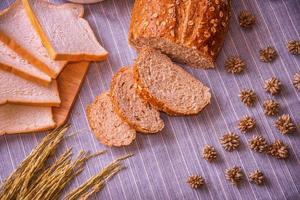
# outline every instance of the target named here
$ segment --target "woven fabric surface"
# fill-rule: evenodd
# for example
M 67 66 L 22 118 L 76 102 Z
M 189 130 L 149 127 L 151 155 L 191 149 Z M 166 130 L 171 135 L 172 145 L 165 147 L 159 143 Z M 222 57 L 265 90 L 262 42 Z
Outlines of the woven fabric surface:
M 72 136 L 64 140 L 58 151 L 58 155 L 68 147 L 72 146 L 75 153 L 82 149 L 93 151 L 107 149 L 108 153 L 93 159 L 89 161 L 85 169 L 65 191 L 69 191 L 97 172 L 102 167 L 116 157 L 131 152 L 136 154 L 125 162 L 126 168 L 110 181 L 101 192 L 94 196 L 93 199 L 133 200 L 138 199 L 179 199 L 226 200 L 241 199 L 245 200 L 262 199 L 296 200 L 300 198 L 300 92 L 295 89 L 292 84 L 292 78 L 295 73 L 300 71 L 300 56 L 295 56 L 288 53 L 286 46 L 287 41 L 294 39 L 300 39 L 300 0 L 232 0 L 233 11 L 229 31 L 224 45 L 217 59 L 216 69 L 210 70 L 198 70 L 182 66 L 188 71 L 210 87 L 213 95 L 211 104 L 199 115 L 187 117 L 172 117 L 162 114 L 165 124 L 163 131 L 154 135 L 148 135 L 138 134 L 136 139 L 131 146 L 122 148 L 108 148 L 98 143 L 89 129 L 85 113 L 85 108 L 98 94 L 109 89 L 111 77 L 121 66 L 131 65 L 136 55 L 135 51 L 128 45 L 127 36 L 133 0 L 107 0 L 100 3 L 85 6 L 85 15 L 100 42 L 110 53 L 107 61 L 98 63 L 92 63 L 82 88 L 70 117 L 71 128 L 67 134 Z M 0 177 L 1 183 L 30 152 L 45 134 L 41 134 L 13 135 L 0 137 Z M 281 160 L 251 151 L 247 145 L 250 138 L 258 134 L 263 136 L 270 142 L 280 139 L 290 146 L 290 158 L 286 160 Z M 268 117 L 264 115 L 262 104 L 267 98 L 274 98 L 281 104 L 280 114 L 290 114 L 297 127 L 296 133 L 289 135 L 281 135 L 274 125 L 275 117 Z M 247 67 L 245 73 L 238 75 L 233 75 L 226 72 L 224 65 L 226 58 L 233 55 L 238 55 L 246 61 Z M 219 143 L 219 138 L 225 133 L 231 131 L 237 133 L 242 140 L 239 149 L 229 153 L 224 150 Z M 224 173 L 225 169 L 234 165 L 239 166 L 243 169 L 245 177 L 239 187 L 233 186 L 230 182 L 226 181 Z M 238 13 L 245 9 L 250 10 L 257 18 L 257 22 L 253 29 L 248 31 L 243 30 L 238 24 Z M 283 89 L 281 94 L 275 97 L 271 96 L 264 91 L 263 81 L 273 76 L 279 77 L 283 84 Z M 248 108 L 240 100 L 238 96 L 240 90 L 245 88 L 254 89 L 259 98 L 254 107 Z M 259 59 L 259 50 L 269 45 L 275 47 L 280 55 L 272 64 L 262 63 Z M 237 127 L 238 120 L 245 115 L 249 115 L 255 118 L 257 122 L 257 128 L 247 134 L 242 134 Z M 216 163 L 209 163 L 202 158 L 201 152 L 206 143 L 216 147 L 219 158 Z M 249 182 L 246 176 L 257 168 L 263 171 L 267 180 L 265 185 L 258 186 Z M 204 176 L 206 183 L 202 189 L 192 190 L 186 182 L 188 175 L 198 174 Z M 2 0 L 0 4 L 1 10 L 8 6 L 13 0 Z

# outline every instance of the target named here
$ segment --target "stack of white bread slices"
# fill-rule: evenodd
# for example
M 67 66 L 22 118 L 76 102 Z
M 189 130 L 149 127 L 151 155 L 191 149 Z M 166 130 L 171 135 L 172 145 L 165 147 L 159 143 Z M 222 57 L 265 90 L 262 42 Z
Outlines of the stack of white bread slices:
M 52 110 L 54 106 L 56 111 L 65 106 L 64 104 L 73 100 L 63 98 L 66 86 L 63 85 L 65 80 L 72 80 L 72 70 L 67 70 L 73 68 L 87 68 L 89 61 L 100 61 L 106 59 L 107 53 L 103 47 L 99 44 L 87 21 L 83 19 L 84 9 L 82 5 L 72 4 L 68 4 L 54 5 L 45 0 L 17 0 L 11 5 L 0 13 L 0 125 L 0 135 L 6 134 L 21 133 L 51 129 L 56 126 L 56 122 Z

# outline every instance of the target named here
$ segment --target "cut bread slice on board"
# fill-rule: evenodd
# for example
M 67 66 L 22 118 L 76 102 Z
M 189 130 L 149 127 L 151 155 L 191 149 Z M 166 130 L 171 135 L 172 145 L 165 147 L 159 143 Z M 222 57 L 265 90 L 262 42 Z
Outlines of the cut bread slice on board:
M 42 131 L 50 129 L 55 127 L 55 123 L 53 119 L 51 107 L 42 107 L 30 106 L 18 105 L 6 104 L 4 105 L 0 105 L 0 135 L 8 134 L 25 133 L 36 131 Z
M 47 49 L 51 58 L 58 60 L 81 61 L 100 61 L 106 59 L 108 53 L 106 51 L 99 43 L 87 21 L 83 19 L 84 9 L 82 5 L 66 3 L 68 4 L 55 5 L 50 3 L 45 0 L 22 0 L 28 15 L 30 18 L 32 24 L 41 38 L 44 45 Z
M 141 97 L 150 102 L 154 107 L 171 115 L 190 115 L 199 113 L 204 107 L 210 103 L 211 94 L 208 87 L 204 86 L 202 83 L 179 66 L 174 64 L 167 56 L 159 52 L 159 51 L 148 48 L 144 48 L 140 53 L 134 65 L 134 76 L 138 86 L 138 91 Z
M 4 43 L 21 57 L 26 60 L 37 68 L 41 70 L 51 77 L 56 78 L 63 68 L 66 65 L 67 61 L 55 61 L 49 57 L 48 53 L 46 49 L 43 45 L 37 33 L 31 24 L 30 20 L 25 11 L 23 4 L 21 0 L 16 0 L 11 6 L 0 13 L 0 40 Z M 27 70 L 26 72 L 28 75 L 33 74 L 34 76 L 34 71 Z
M 144 99 L 140 98 L 136 90 L 136 85 L 134 81 L 133 72 L 132 68 L 123 67 L 113 76 L 111 84 L 111 90 L 110 92 L 112 99 L 114 110 L 117 114 L 133 128 L 138 132 L 147 133 L 154 133 L 158 132 L 163 129 L 164 125 L 163 121 L 160 117 L 160 113 L 147 102 Z
M 125 122 L 114 112 L 112 103 L 110 95 L 108 92 L 105 92 L 96 97 L 95 101 L 87 107 L 87 112 L 86 112 L 89 124 L 91 129 L 95 136 L 102 144 L 110 146 L 120 146 L 129 145 L 135 139 L 136 135 L 136 131 L 133 129 Z
M 29 63 L 28 61 L 19 56 L 16 52 L 11 49 L 5 44 L 0 41 L 0 69 L 13 73 L 23 78 L 31 81 L 35 81 L 37 83 L 44 85 L 49 85 L 51 81 L 51 77 L 47 75 L 43 72 Z
M 48 86 L 42 86 L 33 82 L 24 79 L 9 72 L 0 69 L 0 104 L 10 103 L 28 105 L 51 106 L 59 106 L 61 102 L 60 99 L 56 81 L 55 80 Z
M 59 126 L 63 125 L 66 121 L 73 105 L 79 92 L 88 68 L 89 63 L 87 62 L 79 62 L 77 63 L 69 63 L 64 69 L 57 79 L 58 87 L 60 94 L 61 102 L 60 107 L 53 107 L 53 111 L 54 119 L 57 125 L 58 126 Z

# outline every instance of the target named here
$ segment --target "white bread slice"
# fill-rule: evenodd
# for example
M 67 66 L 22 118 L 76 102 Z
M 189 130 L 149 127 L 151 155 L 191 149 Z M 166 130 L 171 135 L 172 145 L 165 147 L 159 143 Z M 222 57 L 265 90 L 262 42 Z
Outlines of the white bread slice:
M 106 59 L 108 54 L 104 48 L 100 45 L 87 21 L 83 19 L 84 9 L 82 5 L 68 3 L 68 4 L 55 5 L 50 3 L 45 0 L 22 0 L 28 15 L 30 18 L 32 24 L 42 40 L 43 44 L 47 49 L 51 58 L 58 60 L 81 61 L 100 61 Z
M 203 109 L 210 103 L 211 95 L 208 87 L 207 87 L 194 77 L 179 66 L 173 63 L 170 58 L 163 54 L 159 51 L 148 48 L 143 48 L 140 52 L 138 57 L 134 65 L 134 74 L 135 80 L 138 85 L 138 91 L 141 97 L 153 105 L 157 109 L 165 112 L 171 115 L 191 115 L 199 113 Z
M 164 122 L 160 117 L 160 112 L 151 106 L 148 102 L 143 99 L 138 95 L 136 85 L 134 81 L 133 73 L 133 69 L 128 67 L 122 67 L 112 78 L 110 91 L 114 109 L 115 112 L 134 129 L 139 132 L 146 133 L 156 133 L 162 130 L 164 126 Z
M 0 135 L 8 134 L 25 133 L 36 131 L 42 131 L 50 129 L 55 127 L 55 123 L 53 119 L 51 107 L 40 107 L 30 106 L 18 105 L 6 104 L 4 105 L 0 105 Z
M 7 45 L 20 56 L 24 59 L 29 61 L 33 65 L 50 76 L 55 79 L 61 71 L 65 65 L 66 65 L 67 61 L 55 61 L 50 58 L 46 49 L 43 45 L 38 35 L 32 26 L 30 20 L 25 11 L 23 4 L 21 0 L 16 0 L 11 6 L 0 13 L 0 40 Z M 35 73 L 31 70 L 25 70 L 28 75 Z
M 42 86 L 33 82 L 24 79 L 11 73 L 6 71 L 0 70 L 0 104 L 11 103 L 27 105 L 51 106 L 59 106 L 61 101 L 60 100 L 58 89 L 56 81 L 52 81 L 52 83 L 48 86 Z
M 91 129 L 95 136 L 102 144 L 110 146 L 122 146 L 129 145 L 135 139 L 136 135 L 136 131 L 133 129 L 114 112 L 112 103 L 110 95 L 107 91 L 97 96 L 94 102 L 87 107 L 86 115 Z
M 32 65 L 26 60 L 21 57 L 15 52 L 11 49 L 5 44 L 0 41 L 0 69 L 5 70 L 20 76 L 28 80 L 34 81 L 40 84 L 44 85 L 48 85 L 51 81 L 51 77 L 47 75 L 43 72 Z

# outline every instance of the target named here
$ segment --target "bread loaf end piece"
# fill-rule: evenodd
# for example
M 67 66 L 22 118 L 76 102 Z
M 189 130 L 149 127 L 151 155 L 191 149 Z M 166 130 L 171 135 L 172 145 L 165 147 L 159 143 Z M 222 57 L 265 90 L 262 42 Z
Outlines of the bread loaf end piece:
M 133 69 L 128 67 L 123 67 L 113 76 L 111 84 L 111 95 L 114 108 L 115 112 L 134 129 L 139 132 L 146 133 L 156 133 L 163 129 L 164 125 L 163 121 L 160 117 L 160 113 L 155 109 L 146 101 L 144 99 L 140 98 L 136 90 L 136 85 L 134 81 L 133 74 Z
M 136 0 L 133 8 L 129 34 L 129 41 L 138 51 L 144 46 L 155 48 L 166 54 L 174 60 L 198 68 L 213 68 L 215 60 L 223 44 L 225 36 L 228 30 L 230 14 L 231 12 L 230 0 L 219 0 L 215 1 L 207 0 L 191 0 L 187 1 L 163 0 Z
M 43 131 L 51 129 L 55 127 L 55 123 L 53 119 L 51 107 L 44 107 L 26 106 L 20 105 L 7 104 L 3 105 L 0 105 L 0 135 L 9 134 L 25 133 Z
M 96 97 L 95 101 L 87 107 L 87 116 L 90 127 L 96 138 L 103 144 L 109 146 L 118 146 L 116 147 L 128 145 L 135 139 L 136 135 L 136 131 L 133 129 L 125 122 L 114 112 L 112 103 L 110 95 L 108 92 L 105 92 Z
M 172 63 L 172 61 L 165 55 L 156 50 L 148 48 L 144 48 L 140 53 L 134 65 L 134 78 L 138 85 L 138 92 L 142 98 L 151 103 L 154 107 L 171 115 L 191 115 L 199 113 L 204 107 L 210 103 L 211 95 L 209 88 L 205 86 L 198 80 L 179 66 Z

